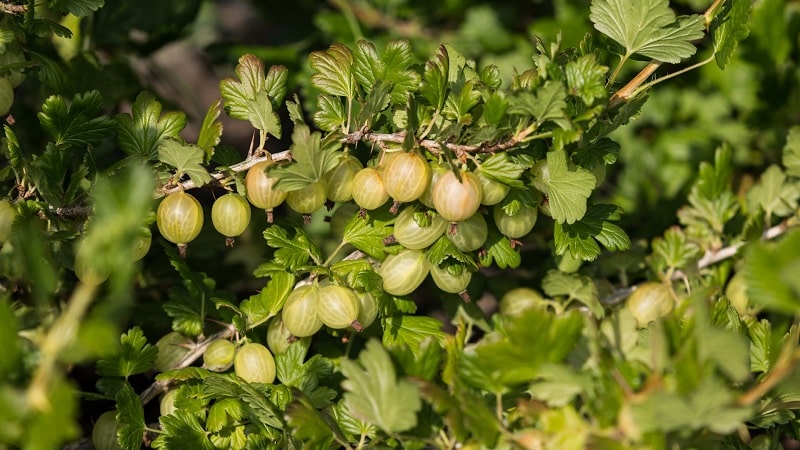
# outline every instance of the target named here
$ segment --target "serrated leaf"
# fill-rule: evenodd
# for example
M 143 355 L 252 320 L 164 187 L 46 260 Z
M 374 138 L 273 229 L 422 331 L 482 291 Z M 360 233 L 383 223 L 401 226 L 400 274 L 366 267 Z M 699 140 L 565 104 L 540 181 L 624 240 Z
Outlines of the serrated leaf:
M 795 177 L 800 177 L 800 126 L 793 126 L 789 131 L 783 151 L 783 155 L 782 159 L 787 175 Z
M 102 359 L 97 362 L 97 372 L 102 376 L 111 376 L 128 377 L 132 375 L 143 373 L 151 369 L 158 352 L 156 347 L 148 343 L 142 331 L 139 327 L 133 327 L 126 333 L 122 335 L 120 339 L 121 345 L 117 354 L 113 358 Z
M 321 180 L 324 174 L 334 168 L 339 163 L 340 155 L 337 151 L 342 146 L 339 140 L 330 140 L 323 142 L 319 132 L 311 132 L 309 126 L 296 124 L 292 136 L 293 145 L 290 149 L 293 161 L 286 164 L 273 164 L 268 169 L 269 175 L 277 179 L 274 187 L 287 192 L 303 188 L 311 183 Z
M 343 234 L 342 241 L 350 244 L 369 255 L 375 258 L 382 259 L 385 257 L 385 245 L 382 241 L 392 233 L 392 227 L 388 222 L 375 218 L 369 217 L 365 218 L 359 217 L 356 213 L 345 226 Z
M 492 180 L 514 187 L 523 187 L 524 185 L 520 179 L 522 174 L 528 168 L 518 162 L 513 160 L 509 157 L 507 152 L 498 152 L 481 162 L 479 169 L 479 173 Z
M 261 323 L 266 320 L 277 315 L 282 309 L 285 302 L 295 285 L 295 277 L 287 272 L 274 272 L 265 287 L 258 293 L 241 302 L 240 309 L 245 316 L 249 324 Z
M 521 262 L 521 257 L 518 251 L 511 245 L 511 241 L 505 236 L 493 227 L 490 226 L 487 239 L 483 246 L 483 250 L 479 252 L 479 262 L 481 266 L 487 267 L 495 263 L 500 269 L 513 268 L 518 268 Z
M 355 97 L 356 91 L 356 86 L 355 77 L 353 73 L 353 65 L 354 61 L 352 51 L 346 46 L 339 43 L 334 43 L 327 50 L 312 52 L 309 58 L 311 68 L 317 72 L 311 76 L 311 81 L 313 86 L 330 95 L 341 96 L 351 100 Z
M 448 94 L 448 80 L 450 68 L 450 58 L 447 49 L 444 45 L 440 45 L 437 53 L 426 62 L 421 85 L 420 92 L 430 105 L 439 111 L 443 106 Z
M 273 258 L 274 262 L 283 266 L 286 270 L 293 271 L 308 264 L 309 258 L 319 262 L 322 258 L 321 251 L 317 245 L 305 232 L 302 228 L 294 228 L 294 235 L 290 238 L 287 230 L 277 225 L 272 225 L 264 231 L 263 235 L 269 246 L 276 249 Z
M 308 350 L 307 346 L 296 344 L 289 345 L 287 350 L 283 353 L 275 355 L 277 378 L 284 385 L 296 388 L 305 394 L 309 402 L 316 408 L 322 408 L 329 405 L 336 396 L 336 393 L 331 391 L 325 386 L 320 386 L 320 380 L 329 377 L 333 372 L 333 363 L 328 359 L 316 354 L 304 362 Z
M 792 315 L 796 313 L 800 307 L 800 279 L 797 275 L 800 270 L 800 232 L 793 230 L 789 231 L 779 242 L 760 242 L 754 243 L 749 247 L 744 260 L 744 275 L 746 283 L 748 297 L 754 304 L 761 305 L 770 310 Z
M 101 94 L 97 91 L 91 91 L 81 94 L 76 94 L 70 101 L 59 95 L 49 96 L 42 106 L 42 111 L 37 114 L 43 129 L 51 135 L 57 146 L 67 146 L 84 147 L 97 144 L 106 138 L 111 136 L 115 123 L 109 118 L 100 114 L 103 106 Z
M 454 122 L 461 124 L 469 124 L 473 123 L 472 116 L 469 111 L 481 100 L 481 94 L 474 88 L 472 79 L 467 81 L 454 83 L 451 84 L 451 93 L 447 98 L 442 113 L 445 118 Z
M 190 177 L 196 186 L 202 186 L 210 182 L 212 178 L 203 165 L 205 161 L 206 153 L 201 147 L 189 144 L 185 144 L 173 139 L 164 139 L 158 149 L 158 160 L 175 168 L 176 172 L 176 180 L 179 180 L 184 174 Z
M 389 354 L 377 340 L 369 340 L 360 355 L 357 362 L 347 359 L 341 361 L 341 370 L 345 378 L 341 386 L 345 390 L 344 399 L 356 417 L 374 425 L 390 434 L 408 430 L 417 425 L 417 412 L 421 409 L 422 405 L 417 386 L 407 381 L 398 379 Z
M 441 342 L 429 337 L 420 342 L 420 346 L 416 348 L 412 348 L 407 345 L 393 345 L 388 349 L 401 366 L 404 374 L 421 380 L 432 381 L 440 372 L 443 359 L 443 351 Z
M 765 373 L 770 371 L 774 359 L 779 351 L 774 345 L 772 334 L 772 326 L 770 321 L 765 319 L 752 322 L 748 327 L 748 332 L 750 339 L 750 370 L 753 372 L 761 372 Z
M 84 17 L 96 11 L 104 6 L 105 0 L 49 0 L 48 5 L 50 8 L 64 14 L 69 13 L 79 17 Z
M 221 101 L 217 100 L 208 109 L 201 126 L 197 142 L 197 146 L 203 149 L 205 153 L 205 157 L 204 162 L 207 163 L 211 160 L 214 154 L 214 149 L 220 142 L 223 130 L 223 125 L 219 120 Z
M 514 114 L 526 116 L 532 116 L 536 121 L 540 125 L 549 120 L 554 121 L 563 129 L 569 128 L 564 118 L 567 94 L 565 87 L 561 82 L 551 80 L 547 82 L 533 93 L 524 91 L 511 98 L 511 104 L 508 110 L 510 114 Z
M 681 228 L 674 227 L 666 231 L 663 237 L 655 238 L 652 243 L 653 255 L 663 268 L 685 268 L 689 263 L 694 261 L 701 256 L 701 248 L 694 242 L 689 241 L 686 235 Z
M 607 94 L 607 90 L 605 86 L 605 75 L 609 68 L 598 63 L 594 53 L 581 56 L 575 60 L 568 62 L 564 68 L 567 86 L 569 94 L 578 97 L 588 106 L 592 105 L 596 99 L 604 98 Z
M 317 110 L 314 115 L 314 120 L 318 127 L 323 130 L 332 132 L 338 130 L 342 130 L 346 128 L 347 118 L 347 114 L 340 98 L 334 96 L 320 95 L 317 100 Z
M 771 165 L 762 175 L 757 185 L 750 190 L 747 195 L 748 201 L 757 208 L 760 207 L 768 217 L 775 215 L 775 216 L 782 217 L 793 214 L 797 210 L 800 197 L 800 186 L 795 182 L 788 182 L 786 175 L 777 165 Z
M 590 18 L 597 30 L 608 36 L 626 49 L 626 58 L 637 53 L 653 59 L 669 63 L 677 63 L 695 53 L 697 48 L 690 42 L 704 37 L 704 19 L 700 15 L 676 17 L 669 5 L 669 0 L 593 0 L 590 10 Z
M 563 151 L 554 150 L 547 153 L 547 160 L 549 171 L 549 179 L 542 180 L 548 188 L 547 192 L 551 214 L 554 220 L 558 223 L 572 224 L 584 217 L 587 209 L 587 200 L 595 186 L 596 180 L 591 172 L 582 168 L 578 168 L 573 171 L 568 170 L 566 155 Z
M 722 3 L 721 10 L 713 19 L 709 28 L 714 43 L 716 63 L 720 69 L 724 69 L 728 65 L 739 42 L 747 38 L 749 34 L 749 28 L 748 24 L 752 7 L 752 2 L 748 0 L 727 0 Z
M 133 389 L 130 384 L 126 382 L 121 390 L 117 392 L 116 396 L 117 412 L 116 416 L 118 441 L 122 448 L 128 450 L 137 450 L 141 448 L 145 425 L 143 405 L 139 397 Z
M 279 65 L 274 65 L 269 68 L 264 83 L 264 88 L 269 97 L 272 104 L 273 108 L 278 108 L 281 104 L 287 92 L 288 70 L 285 66 Z
M 178 409 L 170 415 L 163 415 L 159 417 L 159 422 L 163 431 L 151 444 L 153 448 L 168 450 L 215 450 L 215 446 L 211 442 L 206 431 L 200 421 L 199 417 L 189 412 Z
M 397 315 L 395 316 L 385 317 L 382 322 L 384 331 L 383 336 L 383 343 L 386 347 L 390 347 L 394 345 L 406 345 L 413 350 L 415 350 L 415 357 L 420 357 L 419 350 L 423 341 L 431 338 L 440 343 L 444 340 L 445 334 L 442 330 L 443 324 L 437 319 L 430 317 L 406 315 Z
M 475 271 L 479 268 L 477 264 L 471 256 L 462 252 L 446 236 L 442 236 L 435 241 L 425 253 L 426 258 L 434 265 L 439 265 L 449 259 L 456 261 L 462 264 L 460 267 L 464 267 L 471 271 Z
M 343 432 L 351 436 L 359 436 L 363 435 L 369 438 L 373 438 L 376 433 L 376 429 L 373 425 L 363 421 L 353 416 L 344 399 L 341 399 L 331 410 L 331 414 L 336 423 Z
M 305 448 L 313 448 L 326 449 L 330 448 L 334 440 L 334 433 L 330 425 L 323 417 L 321 413 L 312 406 L 301 401 L 297 400 L 289 405 L 285 413 L 288 424 L 292 427 L 292 434 L 303 442 Z
M 510 321 L 491 339 L 484 339 L 472 348 L 464 351 L 460 361 L 459 376 L 465 381 L 473 385 L 473 377 L 467 374 L 475 373 L 485 379 L 486 384 L 480 387 L 498 393 L 504 392 L 508 388 L 527 381 L 532 381 L 538 377 L 540 368 L 545 363 L 560 363 L 576 345 L 580 336 L 583 322 L 579 313 L 572 311 L 558 316 L 544 309 L 531 308 L 524 311 Z M 515 360 L 514 364 L 508 363 Z
M 389 95 L 391 103 L 403 105 L 407 102 L 410 93 L 416 90 L 420 81 L 420 76 L 414 71 L 408 69 L 414 59 L 410 44 L 404 40 L 396 40 L 390 41 L 379 55 L 373 43 L 361 40 L 356 43 L 354 55 L 354 65 L 353 69 L 355 77 L 366 89 L 370 89 L 378 81 L 383 80 L 392 88 Z
M 158 156 L 158 150 L 164 138 L 179 138 L 179 132 L 186 126 L 187 120 L 186 115 L 182 112 L 171 112 L 161 115 L 162 107 L 161 103 L 157 101 L 153 95 L 146 91 L 138 95 L 133 105 L 131 114 L 121 114 L 116 117 L 118 134 L 118 143 L 121 149 L 131 156 L 136 156 L 150 160 L 156 160 Z
M 278 94 L 285 93 L 285 76 L 279 68 L 270 70 L 270 79 L 265 78 L 265 70 L 262 60 L 251 54 L 246 54 L 240 58 L 235 70 L 239 81 L 229 78 L 220 81 L 220 94 L 225 101 L 224 109 L 230 117 L 251 122 L 252 126 L 261 131 L 261 147 L 265 141 L 267 133 L 280 138 L 282 130 L 279 119 L 273 109 L 273 100 L 270 93 Z
M 569 274 L 556 270 L 549 270 L 542 282 L 542 290 L 550 297 L 564 297 L 566 303 L 576 300 L 588 307 L 592 314 L 601 319 L 604 315 L 604 311 L 602 306 L 599 301 L 599 297 L 597 288 L 590 278 L 584 275 L 573 273 Z
M 630 249 L 631 242 L 624 230 L 612 221 L 619 220 L 622 211 L 617 206 L 599 204 L 590 206 L 583 218 L 573 224 L 555 223 L 554 238 L 556 254 L 563 255 L 568 252 L 572 257 L 590 261 L 599 256 L 601 250 L 597 243 L 601 244 L 610 251 L 620 251 Z

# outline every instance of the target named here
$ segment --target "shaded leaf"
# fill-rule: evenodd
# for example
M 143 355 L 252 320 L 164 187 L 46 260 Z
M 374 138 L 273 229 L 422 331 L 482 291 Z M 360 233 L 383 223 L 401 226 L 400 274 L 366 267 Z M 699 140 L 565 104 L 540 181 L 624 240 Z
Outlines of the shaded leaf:
M 158 150 L 164 138 L 179 138 L 178 133 L 186 126 L 187 120 L 186 115 L 181 112 L 171 112 L 161 115 L 162 107 L 161 103 L 157 101 L 153 95 L 145 91 L 138 95 L 133 105 L 131 114 L 121 114 L 116 117 L 118 132 L 118 143 L 121 149 L 131 156 L 136 156 L 155 161 L 158 157 Z

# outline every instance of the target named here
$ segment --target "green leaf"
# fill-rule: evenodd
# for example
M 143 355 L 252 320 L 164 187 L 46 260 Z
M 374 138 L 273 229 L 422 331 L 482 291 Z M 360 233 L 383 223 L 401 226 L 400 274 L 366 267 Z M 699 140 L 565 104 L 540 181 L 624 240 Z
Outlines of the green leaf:
M 293 436 L 299 439 L 303 442 L 304 448 L 311 448 L 326 449 L 331 448 L 334 438 L 334 432 L 331 428 L 331 424 L 323 418 L 325 417 L 311 405 L 301 400 L 296 400 L 287 408 L 285 413 L 288 424 L 291 426 Z
M 518 251 L 511 245 L 511 241 L 505 236 L 493 227 L 490 226 L 487 239 L 483 247 L 483 251 L 479 252 L 479 262 L 481 266 L 487 267 L 494 263 L 501 269 L 512 268 L 517 268 L 521 263 L 521 257 Z
M 136 450 L 141 449 L 145 426 L 145 422 L 143 406 L 139 397 L 129 383 L 125 382 L 124 387 L 116 393 L 117 412 L 116 416 L 117 426 L 117 435 L 119 443 L 125 450 Z
M 473 120 L 470 110 L 477 105 L 481 98 L 481 94 L 474 88 L 472 79 L 465 81 L 451 84 L 451 95 L 448 96 L 443 110 L 443 116 L 447 119 L 462 124 L 471 124 Z
M 568 94 L 579 97 L 587 106 L 592 105 L 596 99 L 600 99 L 607 96 L 607 91 L 605 85 L 608 67 L 598 64 L 596 60 L 596 55 L 592 53 L 582 56 L 575 60 L 568 62 L 564 68 Z
M 565 87 L 561 82 L 553 81 L 548 81 L 533 93 L 524 91 L 511 98 L 511 104 L 509 108 L 509 113 L 527 116 L 533 116 L 538 124 L 540 125 L 549 120 L 557 123 L 561 128 L 566 129 L 571 128 L 565 118 L 565 113 L 567 93 Z
M 407 345 L 410 349 L 415 350 L 414 354 L 418 359 L 421 355 L 420 350 L 423 342 L 428 339 L 433 339 L 441 344 L 446 334 L 442 330 L 443 324 L 438 320 L 431 317 L 407 315 L 397 315 L 395 316 L 385 317 L 382 321 L 384 331 L 382 342 L 387 347 L 391 347 L 395 345 Z
M 176 172 L 176 180 L 179 180 L 184 174 L 189 176 L 196 186 L 202 186 L 208 183 L 212 180 L 211 176 L 203 166 L 205 161 L 206 153 L 202 147 L 189 144 L 185 144 L 173 139 L 164 139 L 158 149 L 158 160 L 175 168 Z
M 360 355 L 357 362 L 347 359 L 341 361 L 341 369 L 345 379 L 342 383 L 345 401 L 352 411 L 354 416 L 391 434 L 412 429 L 417 423 L 417 412 L 421 409 L 422 404 L 417 386 L 407 381 L 398 379 L 389 354 L 377 340 L 369 340 Z
M 762 175 L 757 185 L 750 190 L 747 195 L 748 200 L 751 205 L 759 207 L 763 210 L 767 217 L 773 216 L 784 217 L 795 213 L 798 207 L 798 201 L 800 198 L 800 185 L 795 182 L 788 182 L 786 176 L 780 168 L 776 165 L 771 165 Z
M 727 0 L 722 3 L 720 12 L 716 14 L 711 22 L 709 29 L 714 43 L 716 63 L 720 69 L 724 69 L 729 63 L 737 47 L 739 42 L 747 38 L 749 34 L 749 28 L 750 14 L 752 7 L 752 2 L 748 0 Z
M 669 5 L 669 0 L 640 0 L 635 2 L 627 0 L 593 0 L 590 10 L 590 18 L 597 30 L 608 36 L 626 49 L 625 58 L 637 53 L 650 58 L 669 63 L 677 63 L 695 53 L 697 48 L 691 42 L 704 36 L 704 19 L 700 15 L 676 17 Z
M 563 255 L 568 252 L 572 257 L 590 261 L 599 256 L 601 251 L 597 241 L 610 251 L 621 251 L 629 249 L 632 242 L 623 229 L 610 221 L 617 220 L 621 217 L 620 208 L 614 205 L 600 205 L 591 205 L 582 219 L 572 224 L 556 223 L 554 230 L 554 237 L 556 254 Z
M 746 283 L 748 297 L 755 305 L 761 305 L 770 310 L 792 315 L 796 313 L 800 307 L 800 279 L 797 275 L 800 270 L 800 231 L 795 229 L 788 232 L 777 242 L 758 242 L 751 244 L 745 256 L 744 263 L 744 275 Z
M 574 273 L 570 274 L 554 270 L 549 270 L 542 282 L 542 288 L 549 297 L 557 297 L 562 296 L 566 297 L 565 303 L 576 300 L 588 307 L 592 314 L 599 318 L 604 317 L 604 311 L 602 306 L 599 301 L 599 297 L 597 288 L 590 278 L 584 275 Z
M 343 234 L 342 241 L 350 244 L 367 254 L 378 259 L 383 259 L 386 255 L 384 251 L 385 247 L 383 240 L 387 237 L 392 234 L 392 228 L 390 222 L 381 219 L 372 215 L 365 218 L 360 217 L 356 213 L 346 225 Z
M 783 164 L 786 169 L 787 175 L 794 177 L 800 177 L 800 126 L 793 126 L 789 131 L 787 136 L 786 143 L 783 149 Z
M 269 175 L 277 179 L 274 187 L 287 192 L 303 188 L 311 183 L 321 180 L 324 174 L 336 167 L 340 159 L 337 150 L 342 146 L 338 140 L 330 140 L 323 142 L 319 132 L 311 132 L 309 127 L 305 125 L 295 125 L 292 137 L 291 157 L 293 161 L 286 164 L 273 164 L 268 169 Z
M 52 136 L 57 146 L 65 146 L 84 147 L 98 144 L 103 140 L 111 136 L 115 124 L 110 118 L 100 115 L 103 107 L 102 98 L 98 91 L 90 91 L 83 94 L 76 94 L 70 102 L 60 95 L 49 96 L 42 106 L 42 111 L 37 114 L 43 129 Z
M 198 137 L 197 146 L 203 149 L 205 153 L 204 163 L 208 163 L 214 155 L 214 149 L 220 142 L 223 130 L 223 126 L 219 119 L 220 111 L 221 101 L 217 99 L 209 108 L 202 123 Z
M 528 388 L 528 392 L 533 398 L 544 401 L 550 406 L 559 408 L 568 405 L 574 398 L 582 393 L 590 390 L 592 380 L 583 373 L 574 371 L 564 365 L 556 364 L 544 364 L 540 369 L 538 379 Z
M 345 399 L 341 399 L 330 411 L 332 416 L 336 423 L 343 432 L 352 436 L 359 437 L 363 435 L 369 438 L 373 438 L 376 434 L 376 428 L 371 424 L 365 422 L 353 416 L 351 411 L 344 400 Z
M 696 243 L 689 240 L 684 232 L 681 228 L 674 227 L 667 230 L 664 234 L 663 238 L 659 237 L 654 239 L 652 243 L 653 252 L 653 256 L 656 261 L 658 266 L 664 269 L 670 268 L 675 269 L 681 269 L 686 268 L 688 264 L 697 260 L 701 255 L 701 249 Z
M 247 324 L 251 324 L 261 323 L 266 320 L 277 315 L 281 311 L 286 300 L 293 289 L 295 284 L 295 277 L 289 273 L 283 272 L 276 272 L 271 274 L 271 278 L 264 288 L 258 293 L 241 302 L 240 309 L 247 319 Z
M 587 209 L 587 200 L 595 186 L 596 180 L 591 172 L 580 167 L 573 171 L 568 170 L 566 155 L 564 151 L 555 150 L 547 153 L 547 162 L 549 170 L 549 178 L 541 180 L 547 188 L 545 194 L 548 195 L 550 209 L 553 219 L 558 223 L 572 224 L 584 217 Z
M 320 95 L 317 99 L 317 110 L 314 115 L 314 120 L 320 129 L 331 132 L 338 130 L 344 130 L 348 119 L 347 114 L 340 98 L 334 96 Z
M 523 188 L 524 184 L 520 179 L 523 173 L 528 168 L 518 162 L 513 160 L 509 157 L 507 152 L 499 152 L 493 154 L 488 158 L 480 163 L 479 173 L 492 180 L 514 187 Z
M 454 260 L 460 263 L 459 266 L 471 271 L 477 271 L 479 267 L 471 256 L 462 252 L 445 236 L 442 236 L 434 242 L 426 252 L 425 256 L 431 263 L 438 266 L 448 259 Z
M 76 16 L 81 17 L 87 16 L 104 6 L 105 0 L 49 0 L 48 5 L 51 8 L 63 14 L 70 13 Z
M 157 101 L 153 95 L 147 92 L 143 92 L 137 96 L 133 105 L 131 114 L 121 114 L 116 117 L 118 136 L 118 143 L 121 149 L 129 155 L 143 158 L 149 160 L 157 160 L 159 147 L 165 138 L 174 138 L 179 139 L 179 132 L 186 126 L 187 120 L 186 115 L 182 112 L 171 112 L 161 115 L 162 107 L 161 103 Z
M 282 130 L 279 119 L 273 109 L 273 100 L 269 93 L 280 94 L 285 91 L 285 76 L 278 67 L 275 72 L 271 69 L 269 79 L 265 78 L 265 70 L 262 60 L 251 54 L 246 54 L 240 58 L 235 70 L 239 82 L 229 77 L 220 82 L 220 94 L 225 101 L 224 109 L 229 116 L 237 119 L 250 121 L 253 127 L 261 131 L 261 143 L 262 147 L 268 133 L 280 139 Z
M 159 416 L 159 420 L 163 433 L 158 436 L 152 443 L 152 447 L 157 449 L 172 450 L 215 450 L 215 447 L 208 438 L 208 434 L 201 423 L 198 416 L 183 410 L 179 409 L 171 414 Z
M 713 166 L 704 161 L 700 163 L 699 174 L 694 186 L 697 190 L 699 195 L 709 199 L 716 199 L 724 193 L 730 190 L 730 185 L 732 177 L 733 165 L 732 161 L 733 151 L 729 144 L 725 143 L 716 149 Z
M 311 81 L 313 86 L 330 95 L 341 96 L 351 100 L 355 97 L 357 87 L 353 70 L 353 65 L 354 61 L 352 51 L 346 46 L 339 43 L 334 43 L 327 50 L 312 52 L 309 58 L 311 68 L 317 72 L 311 76 Z
M 269 67 L 266 78 L 264 81 L 264 88 L 271 101 L 273 108 L 278 108 L 282 103 L 288 89 L 287 85 L 288 77 L 288 70 L 285 66 L 279 65 Z
M 289 271 L 293 271 L 308 264 L 310 258 L 316 262 L 321 261 L 322 257 L 321 251 L 317 245 L 306 233 L 302 228 L 294 227 L 294 236 L 290 237 L 287 230 L 277 225 L 272 225 L 264 231 L 263 235 L 269 246 L 276 249 L 273 256 L 273 262 L 284 267 Z
M 470 349 L 465 350 L 461 358 L 459 370 L 459 377 L 471 385 L 483 380 L 483 385 L 475 386 L 498 393 L 518 384 L 535 380 L 539 376 L 541 366 L 546 363 L 560 363 L 572 351 L 581 335 L 583 321 L 578 311 L 571 311 L 558 316 L 544 309 L 530 308 L 515 316 L 513 321 L 509 321 L 490 339 L 484 339 Z
M 404 374 L 422 380 L 432 381 L 440 373 L 443 360 L 443 352 L 441 343 L 430 337 L 422 341 L 417 349 L 406 345 L 395 344 L 388 348 L 394 358 L 401 366 Z
M 391 87 L 390 98 L 391 104 L 405 105 L 410 94 L 416 90 L 420 82 L 420 77 L 418 73 L 408 68 L 413 61 L 413 55 L 410 44 L 404 40 L 391 40 L 379 55 L 374 44 L 360 39 L 356 44 L 353 71 L 356 78 L 366 89 L 371 89 L 377 81 L 386 81 Z
M 148 343 L 142 331 L 139 327 L 133 327 L 120 337 L 121 346 L 117 354 L 113 357 L 99 360 L 97 364 L 97 372 L 102 376 L 113 376 L 128 377 L 132 375 L 143 373 L 151 369 L 158 352 L 156 347 Z
M 445 45 L 440 45 L 437 54 L 432 57 L 426 62 L 422 82 L 420 88 L 420 92 L 430 105 L 438 111 L 442 108 L 448 95 L 448 81 L 450 66 L 449 54 Z
M 277 378 L 284 385 L 296 388 L 305 394 L 309 402 L 316 408 L 322 408 L 329 405 L 336 396 L 336 392 L 325 386 L 320 386 L 320 380 L 329 377 L 333 372 L 333 363 L 319 354 L 313 355 L 309 360 L 304 362 L 309 347 L 295 343 L 289 346 L 287 350 L 283 353 L 275 355 Z
M 283 425 L 282 416 L 278 408 L 273 404 L 265 393 L 255 385 L 244 381 L 237 377 L 232 377 L 218 374 L 214 374 L 207 377 L 203 380 L 203 389 L 206 394 L 228 397 L 235 397 L 240 399 L 248 405 L 253 417 L 257 419 L 262 425 L 271 427 L 277 429 L 283 429 Z
M 748 327 L 748 331 L 750 339 L 750 370 L 753 372 L 761 372 L 766 373 L 771 369 L 773 360 L 777 353 L 776 349 L 773 346 L 771 322 L 766 319 L 752 322 Z

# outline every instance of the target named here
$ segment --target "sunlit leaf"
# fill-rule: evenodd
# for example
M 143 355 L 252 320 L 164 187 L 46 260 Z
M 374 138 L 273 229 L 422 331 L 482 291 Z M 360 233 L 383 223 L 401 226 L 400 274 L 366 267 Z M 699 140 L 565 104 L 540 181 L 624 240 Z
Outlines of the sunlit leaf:
M 344 398 L 356 417 L 366 422 L 371 423 L 388 433 L 395 433 L 413 428 L 417 423 L 417 413 L 422 406 L 417 386 L 407 381 L 398 378 L 389 355 L 377 340 L 369 340 L 360 355 L 357 362 L 347 359 L 341 361 L 341 370 L 346 379 L 341 383 L 345 391 Z

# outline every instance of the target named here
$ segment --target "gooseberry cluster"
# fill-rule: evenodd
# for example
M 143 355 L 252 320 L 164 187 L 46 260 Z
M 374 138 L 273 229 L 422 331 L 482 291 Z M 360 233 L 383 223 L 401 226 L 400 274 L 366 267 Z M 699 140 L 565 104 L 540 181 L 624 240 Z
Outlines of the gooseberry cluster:
M 444 292 L 458 294 L 468 300 L 466 290 L 478 266 L 457 258 L 440 258 L 434 263 L 428 254 L 431 247 L 444 238 L 449 246 L 475 260 L 487 241 L 491 225 L 509 240 L 509 245 L 528 234 L 536 223 L 539 205 L 521 202 L 514 208 L 505 208 L 511 188 L 482 167 L 478 157 L 445 161 L 440 153 L 418 148 L 408 150 L 398 149 L 386 149 L 365 164 L 348 150 L 339 152 L 334 167 L 301 188 L 287 191 L 281 190 L 280 177 L 271 170 L 288 163 L 273 161 L 270 155 L 248 168 L 245 178 L 246 196 L 231 192 L 217 198 L 211 209 L 213 227 L 225 237 L 228 246 L 246 230 L 251 218 L 251 205 L 266 212 L 269 224 L 275 221 L 275 209 L 285 203 L 288 208 L 306 217 L 326 205 L 340 204 L 331 220 L 331 229 L 344 227 L 339 222 L 350 220 L 355 214 L 352 205 L 356 205 L 360 220 L 369 220 L 368 215 L 379 209 L 391 213 L 391 235 L 384 242 L 397 244 L 382 261 L 371 260 L 382 279 L 383 291 L 396 297 L 413 293 L 429 275 L 435 285 Z M 310 284 L 298 285 L 289 297 L 283 309 L 281 326 L 294 338 L 310 337 L 322 328 L 359 330 L 373 321 L 378 310 L 373 295 L 324 277 L 321 283 L 315 278 Z M 199 235 L 203 222 L 203 207 L 190 193 L 179 191 L 165 197 L 158 206 L 157 222 L 161 235 L 184 251 L 187 244 Z

